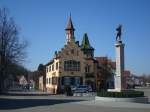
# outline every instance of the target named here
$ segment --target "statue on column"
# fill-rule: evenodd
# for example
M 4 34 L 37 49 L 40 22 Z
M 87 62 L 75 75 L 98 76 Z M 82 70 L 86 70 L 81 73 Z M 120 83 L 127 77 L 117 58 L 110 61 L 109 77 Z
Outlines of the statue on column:
M 121 23 L 116 29 L 117 33 L 116 37 L 116 41 L 119 41 L 117 42 L 121 41 L 122 28 L 122 27 Z

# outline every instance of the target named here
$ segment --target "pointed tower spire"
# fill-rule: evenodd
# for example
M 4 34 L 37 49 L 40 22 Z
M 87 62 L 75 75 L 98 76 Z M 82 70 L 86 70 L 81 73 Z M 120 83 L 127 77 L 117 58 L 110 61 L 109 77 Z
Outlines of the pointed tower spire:
M 83 37 L 82 44 L 81 45 L 81 49 L 87 57 L 88 58 L 93 58 L 94 56 L 94 49 L 90 44 L 87 33 L 85 33 Z
M 92 48 L 89 41 L 87 33 L 85 33 L 83 37 L 82 43 L 81 46 L 83 49 L 91 49 Z
M 70 42 L 75 41 L 74 34 L 75 29 L 74 28 L 71 17 L 71 13 L 69 19 L 66 29 L 65 27 L 67 38 L 67 42 Z

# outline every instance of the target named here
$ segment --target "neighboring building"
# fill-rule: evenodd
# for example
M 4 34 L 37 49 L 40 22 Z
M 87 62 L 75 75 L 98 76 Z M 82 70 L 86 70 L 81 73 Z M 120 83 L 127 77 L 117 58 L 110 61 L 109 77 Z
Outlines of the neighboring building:
M 136 86 L 143 86 L 144 85 L 144 81 L 142 76 L 135 76 L 134 74 L 133 78 L 135 87 Z
M 114 84 L 114 77 L 116 69 L 116 62 L 113 61 L 107 57 L 96 57 L 97 62 L 98 60 L 99 65 L 102 65 L 102 67 L 107 66 L 107 68 L 110 68 L 113 74 L 112 75 L 112 76 L 107 79 L 108 88 L 113 88 Z M 134 84 L 133 83 L 132 75 L 131 74 L 129 70 L 124 70 L 123 80 L 123 84 L 124 88 L 128 89 L 126 88 L 132 88 Z M 102 80 L 102 78 L 100 77 L 96 80 Z M 102 73 L 100 70 L 99 73 Z
M 5 89 L 9 89 L 10 88 L 13 86 L 14 86 L 15 79 L 13 75 L 8 75 L 6 79 L 4 79 L 4 85 Z
M 28 83 L 26 78 L 23 74 L 22 76 L 17 76 L 18 81 L 18 85 L 19 84 L 23 86 L 26 86 Z
M 75 31 L 71 18 L 70 16 L 66 29 L 66 35 L 67 39 L 66 43 L 62 49 L 60 51 L 56 52 L 55 53 L 54 57 L 46 66 L 46 87 L 47 91 L 53 94 L 57 94 L 58 93 L 63 92 L 64 88 L 66 85 L 75 86 L 83 84 L 85 84 L 91 86 L 95 91 L 96 85 L 97 63 L 94 59 L 94 49 L 90 44 L 87 34 L 84 34 L 83 38 L 82 43 L 83 44 L 79 45 L 79 41 L 75 41 L 74 31 Z
M 34 90 L 35 88 L 35 81 L 31 79 L 30 81 L 29 79 L 28 85 L 29 83 L 29 88 L 30 90 Z
M 98 62 L 103 65 L 107 65 L 105 66 L 110 67 L 114 72 L 116 69 L 116 62 L 113 61 L 107 57 L 95 57 Z
M 30 85 L 33 85 L 35 90 L 39 90 L 39 72 L 37 71 L 32 71 L 34 72 L 29 72 L 28 75 L 28 82 L 33 84 Z
M 104 83 L 107 85 L 105 85 L 108 90 L 108 88 L 110 89 L 114 88 L 114 76 L 116 67 L 116 63 L 112 61 L 112 60 L 107 57 L 95 57 L 95 58 L 98 63 L 98 65 L 97 72 L 98 70 L 97 75 L 96 81 L 97 83 L 97 90 L 101 89 L 102 87 L 100 86 Z
M 43 82 L 46 82 L 46 80 L 44 76 L 39 76 L 39 90 L 42 91 L 46 91 L 46 84 Z
M 133 88 L 134 82 L 133 84 L 132 76 L 129 70 L 124 70 L 123 79 L 124 77 L 124 81 L 123 85 L 124 83 L 124 88 L 128 89 Z
M 39 76 L 38 80 L 38 84 L 39 88 L 37 88 L 41 91 L 46 91 L 46 70 L 44 65 L 42 64 L 40 64 L 38 68 L 38 76 Z
M 28 72 L 28 82 L 32 90 L 33 89 L 40 91 L 46 91 L 46 70 L 44 64 L 43 66 L 43 70 L 41 69 L 42 70 L 37 70 L 32 72 Z

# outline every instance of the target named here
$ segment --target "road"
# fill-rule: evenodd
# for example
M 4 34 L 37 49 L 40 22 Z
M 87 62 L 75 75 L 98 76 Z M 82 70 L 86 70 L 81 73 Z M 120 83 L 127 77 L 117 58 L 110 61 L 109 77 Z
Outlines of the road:
M 0 112 L 41 112 L 150 112 L 150 104 L 131 103 L 119 102 L 102 102 L 98 103 L 94 101 L 94 97 L 68 97 L 61 95 L 42 96 L 6 96 L 2 95 L 4 96 L 0 96 Z M 145 91 L 145 96 L 146 94 L 149 98 L 150 100 L 150 89 L 146 88 L 141 88 L 137 90 L 141 90 Z

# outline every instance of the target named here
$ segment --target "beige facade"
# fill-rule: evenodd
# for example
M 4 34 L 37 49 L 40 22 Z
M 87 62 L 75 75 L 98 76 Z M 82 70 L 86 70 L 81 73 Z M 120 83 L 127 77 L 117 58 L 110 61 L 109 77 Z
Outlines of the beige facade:
M 26 76 L 21 75 L 23 76 L 17 77 L 19 78 L 18 81 L 19 79 L 19 84 L 22 85 L 27 85 L 28 82 L 27 81 L 25 77 Z
M 40 76 L 39 79 L 39 89 L 40 91 L 44 91 L 44 87 L 43 80 L 44 79 L 43 76 Z
M 72 22 L 70 17 L 69 20 L 66 30 L 65 28 L 66 32 L 67 41 L 63 48 L 60 51 L 56 52 L 55 53 L 54 57 L 46 66 L 46 87 L 47 91 L 53 94 L 57 94 L 58 93 L 63 92 L 64 87 L 67 85 L 73 86 L 82 85 L 88 85 L 95 89 L 95 85 L 96 71 L 95 69 L 97 68 L 96 65 L 94 58 L 94 50 L 90 45 L 87 35 L 87 34 L 84 35 L 83 40 L 81 45 L 79 45 L 79 41 L 75 41 L 74 33 L 74 29 Z

